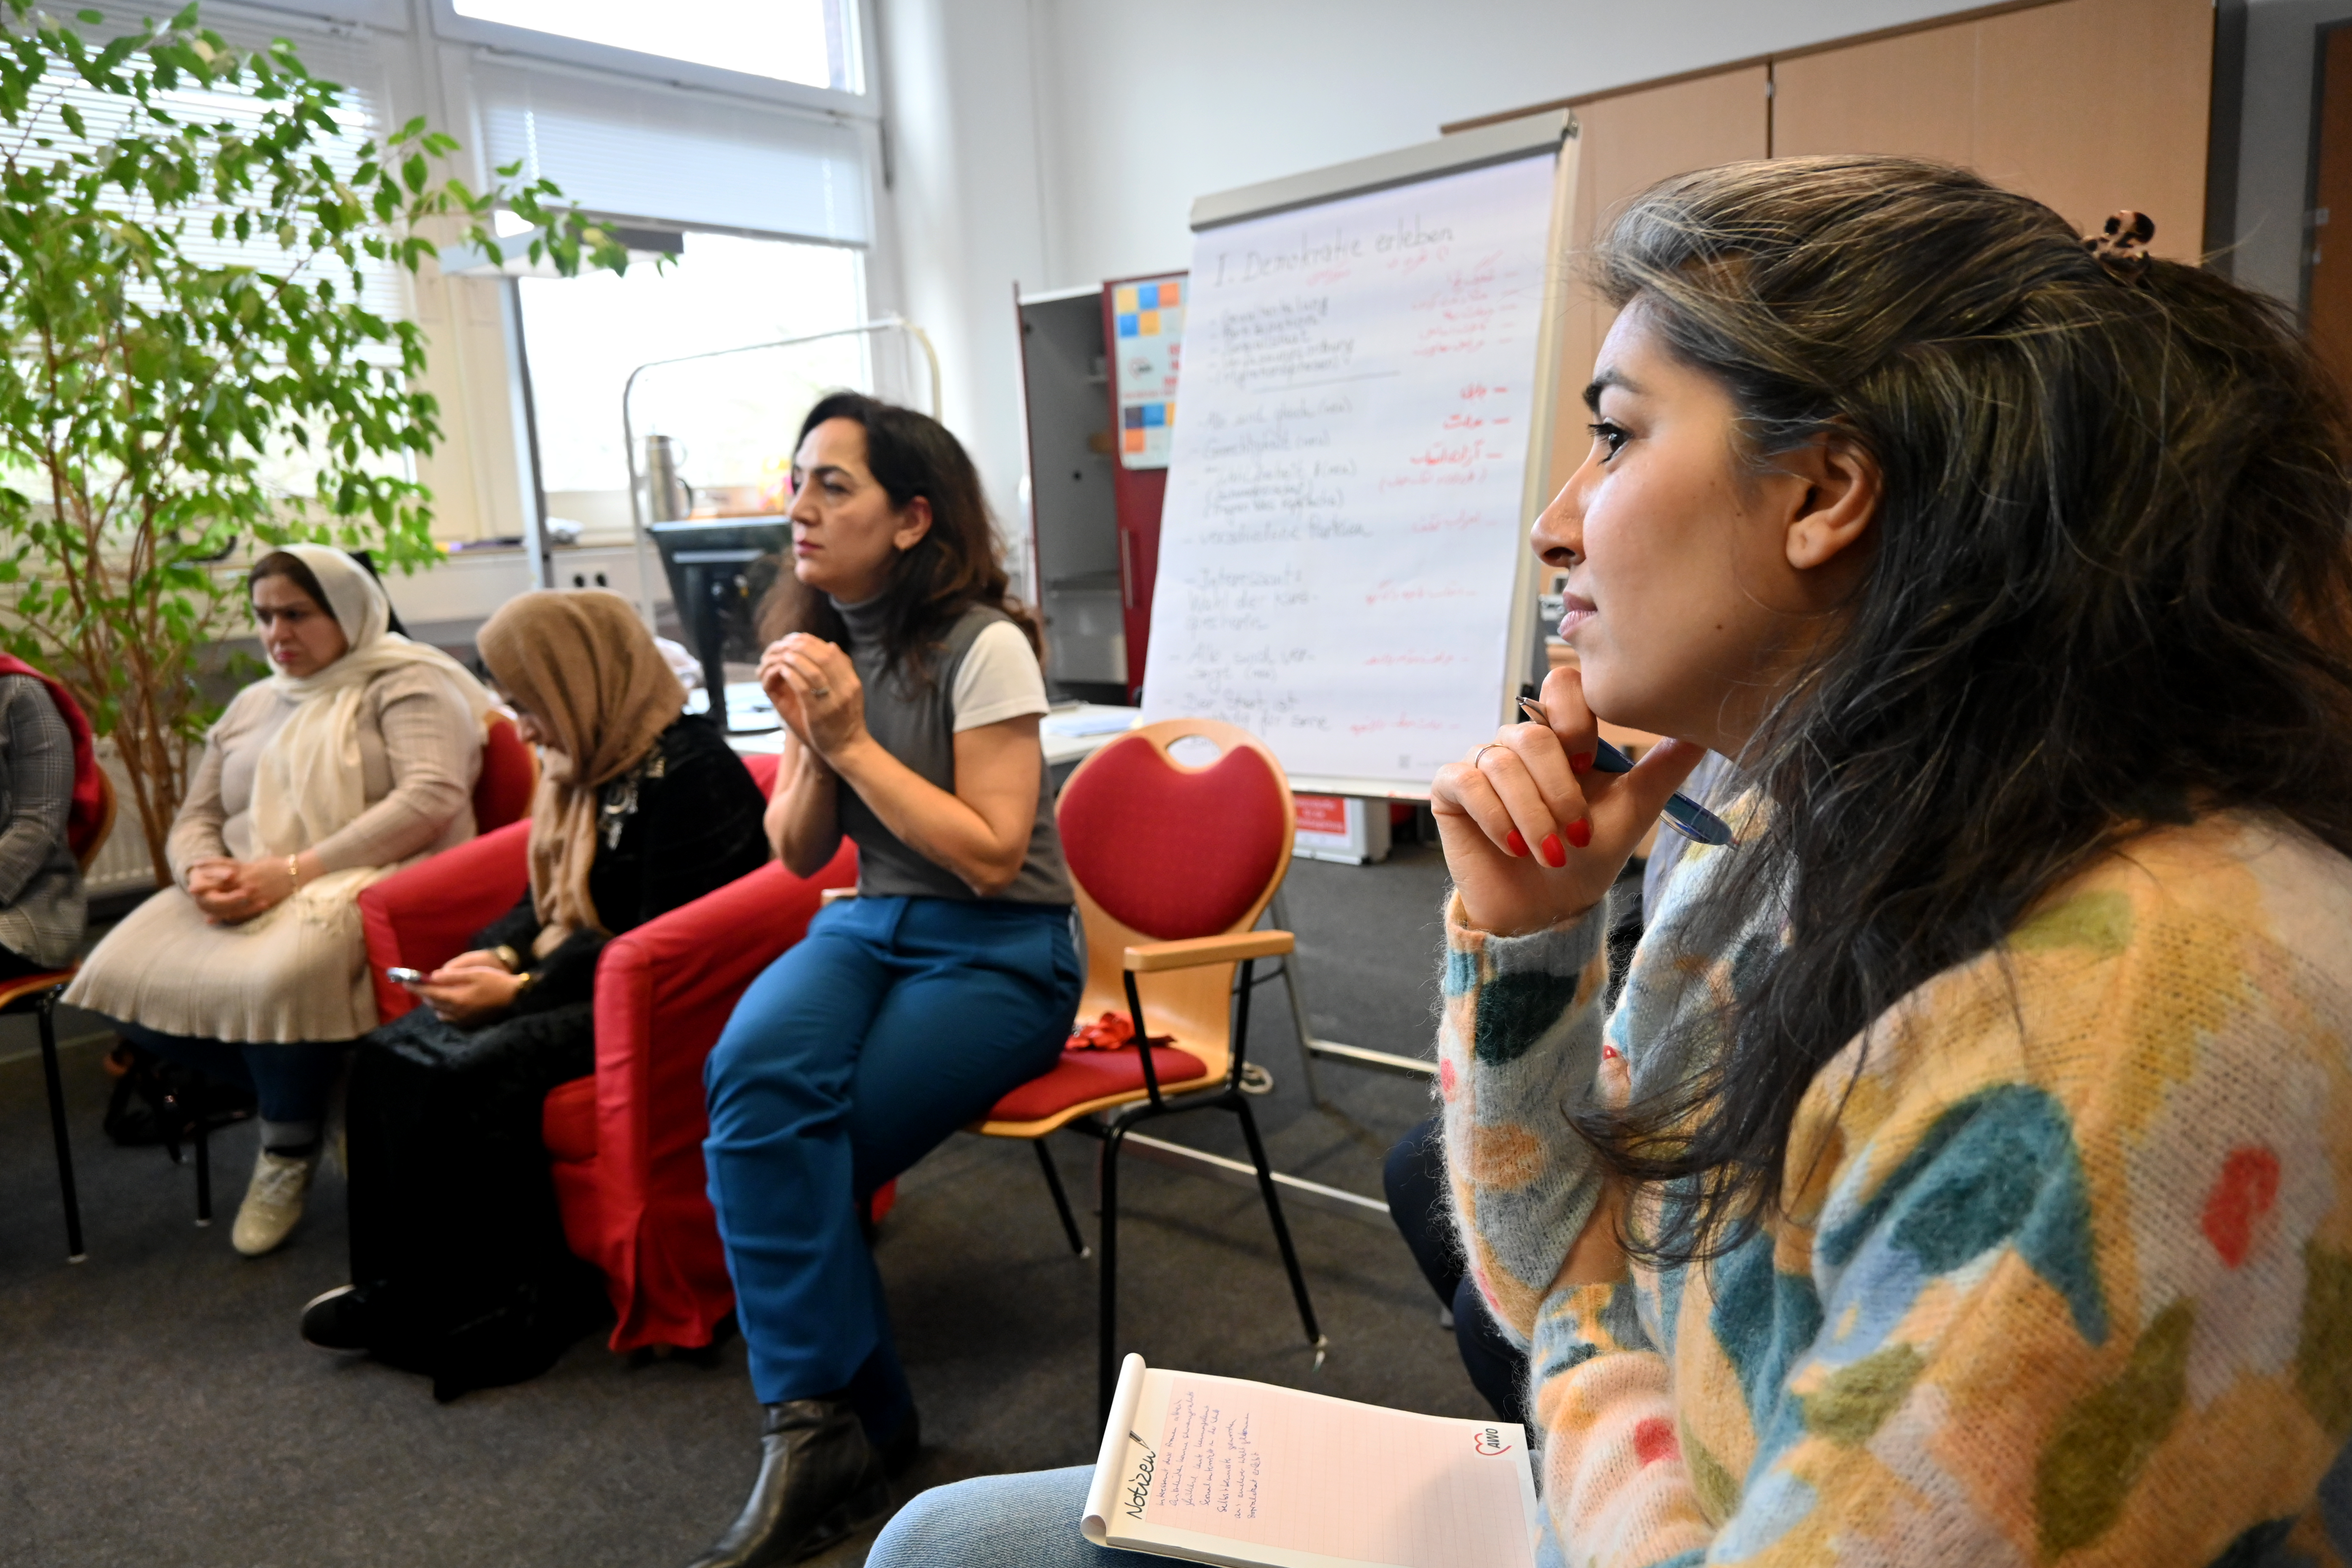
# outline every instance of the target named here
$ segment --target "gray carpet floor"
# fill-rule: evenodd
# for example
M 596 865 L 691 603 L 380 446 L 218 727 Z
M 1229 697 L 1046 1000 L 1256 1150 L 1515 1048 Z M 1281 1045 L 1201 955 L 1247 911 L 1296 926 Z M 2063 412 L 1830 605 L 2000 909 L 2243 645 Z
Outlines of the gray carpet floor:
M 0 1020 L 0 1563 L 31 1568 L 54 1564 L 640 1567 L 684 1563 L 730 1520 L 753 1473 L 757 1416 L 737 1342 L 703 1366 L 678 1358 L 634 1366 L 591 1336 L 542 1379 L 436 1406 L 422 1378 L 308 1350 L 294 1332 L 302 1302 L 346 1278 L 341 1178 L 327 1169 L 289 1245 L 258 1261 L 235 1255 L 226 1232 L 255 1152 L 249 1124 L 215 1140 L 217 1224 L 195 1227 L 193 1173 L 153 1148 L 117 1149 L 101 1136 L 103 1039 L 89 1018 L 63 1014 L 63 1057 L 89 1260 L 67 1265 L 38 1059 L 29 1020 Z M 1095 1450 L 1095 1265 L 1069 1254 L 1029 1150 L 961 1134 L 909 1173 L 876 1249 L 924 1424 L 925 1452 L 895 1495 L 972 1475 L 1086 1462 Z M 1251 1191 L 1137 1161 L 1122 1167 L 1120 1346 L 1163 1364 L 1260 1379 L 1431 1413 L 1484 1415 L 1412 1260 L 1386 1224 L 1294 1202 L 1287 1210 L 1331 1353 L 1315 1372 L 1262 1210 Z M 1433 848 L 1409 847 L 1374 868 L 1296 863 L 1287 891 L 1317 1034 L 1405 1055 L 1429 1052 L 1443 867 Z M 1249 1049 L 1276 1078 L 1259 1109 L 1276 1168 L 1376 1198 L 1381 1153 L 1429 1110 L 1425 1083 L 1326 1064 L 1318 1069 L 1324 1104 L 1310 1103 L 1280 981 L 1259 987 Z M 1159 1121 L 1154 1135 L 1239 1155 L 1231 1119 L 1206 1113 Z M 1096 1144 L 1065 1133 L 1052 1146 L 1083 1212 Z M 862 1563 L 871 1531 L 819 1561 Z

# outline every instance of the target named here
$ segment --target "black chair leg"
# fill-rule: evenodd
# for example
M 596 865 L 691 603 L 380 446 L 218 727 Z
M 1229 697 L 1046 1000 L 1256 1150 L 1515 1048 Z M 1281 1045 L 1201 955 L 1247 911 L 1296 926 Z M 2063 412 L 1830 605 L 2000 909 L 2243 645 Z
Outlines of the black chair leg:
M 1252 1156 L 1259 1186 L 1287 1274 L 1307 1338 L 1315 1351 L 1315 1365 L 1319 1368 L 1323 1364 L 1328 1342 L 1320 1331 L 1312 1308 L 1304 1277 L 1284 1216 L 1267 1158 L 1248 1102 L 1235 1098 L 1231 1106 L 1239 1118 Z
M 1117 1159 L 1128 1128 L 1123 1121 L 1114 1121 L 1105 1134 L 1101 1151 L 1099 1237 L 1098 1422 L 1108 1419 L 1116 1389 L 1118 1363 L 1116 1343 Z
M 54 1029 L 54 992 L 43 995 L 37 1005 L 37 1022 L 68 1245 L 68 1263 L 79 1263 L 87 1258 L 70 1150 L 68 1128 Z
M 1084 1241 L 1076 1223 L 1063 1184 L 1044 1137 L 1031 1140 L 1072 1250 L 1080 1259 L 1090 1256 L 1091 1250 Z
M 201 1227 L 209 1226 L 213 1219 L 210 1163 L 209 1156 L 209 1124 L 200 1114 L 194 1121 L 192 1130 L 196 1173 L 197 1199 L 197 1213 L 196 1225 Z

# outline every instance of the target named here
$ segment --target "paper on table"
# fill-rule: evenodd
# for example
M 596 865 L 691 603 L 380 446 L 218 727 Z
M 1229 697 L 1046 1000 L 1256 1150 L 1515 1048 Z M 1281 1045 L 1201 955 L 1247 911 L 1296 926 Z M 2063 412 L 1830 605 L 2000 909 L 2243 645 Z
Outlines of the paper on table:
M 1138 711 L 1131 709 L 1117 709 L 1107 710 L 1085 710 L 1047 715 L 1042 722 L 1043 732 L 1069 737 L 1078 737 L 1125 731 L 1135 727 L 1140 719 Z
M 1244 1381 L 1146 1368 L 1130 1355 L 1123 1370 L 1082 1524 L 1090 1541 L 1208 1562 L 1298 1568 L 1381 1564 L 1394 1568 L 1510 1568 L 1531 1563 L 1538 1517 L 1523 1429 L 1514 1425 L 1424 1416 Z

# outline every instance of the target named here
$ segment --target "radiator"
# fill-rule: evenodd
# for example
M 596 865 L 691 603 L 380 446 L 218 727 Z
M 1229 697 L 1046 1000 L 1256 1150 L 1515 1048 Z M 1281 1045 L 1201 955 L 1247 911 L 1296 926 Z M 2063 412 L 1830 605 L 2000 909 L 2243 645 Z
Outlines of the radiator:
M 110 737 L 97 739 L 95 752 L 114 787 L 118 807 L 113 827 L 86 876 L 86 892 L 93 897 L 137 889 L 152 889 L 155 885 L 155 869 L 139 818 L 129 778 Z

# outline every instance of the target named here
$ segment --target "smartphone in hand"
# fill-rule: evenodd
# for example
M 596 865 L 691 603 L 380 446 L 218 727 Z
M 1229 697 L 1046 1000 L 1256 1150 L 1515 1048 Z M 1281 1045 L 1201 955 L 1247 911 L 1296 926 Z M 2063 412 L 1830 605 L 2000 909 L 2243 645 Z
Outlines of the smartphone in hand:
M 412 987 L 425 981 L 426 977 L 425 972 L 410 967 L 394 966 L 387 969 L 386 977 L 396 984 Z

